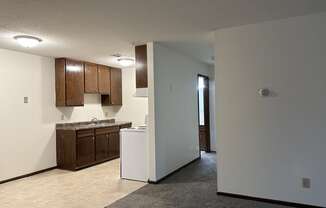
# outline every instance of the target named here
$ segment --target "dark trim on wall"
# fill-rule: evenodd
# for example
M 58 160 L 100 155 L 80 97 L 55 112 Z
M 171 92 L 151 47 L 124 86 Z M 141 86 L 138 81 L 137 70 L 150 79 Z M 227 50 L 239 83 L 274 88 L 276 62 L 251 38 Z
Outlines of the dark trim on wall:
M 154 181 L 148 180 L 148 183 L 151 184 L 157 184 L 159 183 L 170 176 L 176 173 L 182 169 L 197 161 L 198 160 L 202 159 L 200 158 L 202 157 L 198 157 L 188 163 L 172 172 L 160 179 L 156 181 Z
M 38 174 L 52 170 L 57 168 L 57 166 L 53 166 L 55 167 L 52 167 L 45 169 L 34 172 L 27 174 L 23 175 L 8 179 L 1 181 L 0 180 L 0 184 L 1 184 L 9 182 L 20 179 L 32 176 Z
M 217 195 L 225 196 L 227 197 L 238 198 L 248 200 L 256 201 L 273 204 L 285 206 L 300 208 L 322 208 L 324 207 L 311 205 L 296 203 L 292 202 L 282 201 L 270 199 L 261 198 L 249 196 L 237 194 L 228 193 L 224 192 L 217 192 Z

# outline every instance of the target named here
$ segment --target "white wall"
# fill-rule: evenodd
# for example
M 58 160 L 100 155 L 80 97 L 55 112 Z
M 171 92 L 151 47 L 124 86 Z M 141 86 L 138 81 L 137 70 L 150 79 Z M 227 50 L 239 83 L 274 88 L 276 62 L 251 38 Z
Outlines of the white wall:
M 146 97 L 135 97 L 136 87 L 135 68 L 133 67 L 129 67 L 131 68 L 126 68 L 122 69 L 122 80 L 123 88 L 122 86 L 123 96 L 123 103 L 122 108 L 118 107 L 120 111 L 116 112 L 115 116 L 118 120 L 127 121 L 132 121 L 133 125 L 133 126 L 137 126 L 142 125 L 145 123 L 145 115 L 148 114 L 148 98 Z M 114 107 L 109 107 L 111 111 L 114 110 Z
M 152 181 L 157 181 L 156 168 L 155 142 L 155 95 L 154 74 L 154 44 L 153 42 L 149 42 L 148 44 L 147 42 L 147 56 L 148 84 L 148 126 L 147 145 L 148 167 L 148 172 L 149 180 Z
M 211 151 L 216 151 L 216 121 L 215 102 L 215 67 L 213 66 L 208 66 L 210 70 L 209 73 L 209 80 L 210 78 L 209 85 L 209 102 L 210 120 L 210 145 Z
M 104 120 L 106 111 L 108 119 L 114 117 L 120 120 L 132 121 L 135 125 L 144 123 L 144 117 L 147 112 L 147 98 L 136 98 L 131 96 L 135 91 L 135 71 L 131 69 L 122 69 L 123 83 L 123 107 L 108 107 L 102 108 L 100 104 L 100 97 L 96 95 L 85 95 L 85 107 L 65 108 L 55 108 L 55 96 L 54 59 L 27 54 L 8 50 L 0 49 L 0 122 L 1 128 L 0 151 L 0 181 L 55 166 L 56 165 L 55 128 L 55 123 L 60 122 L 83 121 L 88 121 L 94 116 Z M 31 101 L 27 104 L 23 103 L 23 96 L 28 96 Z M 60 120 L 63 113 L 65 116 L 65 121 Z
M 299 17 L 238 27 L 216 31 L 215 45 L 216 59 L 216 102 L 218 165 L 218 191 L 314 205 L 325 206 L 326 182 L 325 178 L 326 172 L 325 158 L 326 138 L 326 113 L 325 109 L 326 103 L 325 93 L 326 89 L 326 13 L 316 15 Z M 264 98 L 258 97 L 257 89 L 263 87 L 268 87 L 274 92 L 272 97 Z M 312 185 L 311 189 L 302 189 L 301 184 L 302 177 L 311 178 Z
M 32 172 L 54 166 L 56 165 L 55 146 L 55 121 L 60 119 L 60 113 L 56 112 L 54 105 L 54 85 L 52 85 L 54 76 L 52 72 L 54 63 L 52 59 L 1 49 L 0 52 L 0 122 L 2 135 L 0 141 L 0 180 L 3 180 Z M 28 96 L 30 100 L 29 104 L 23 104 L 23 96 Z
M 154 100 L 155 114 L 155 153 L 156 179 L 158 180 L 182 166 L 199 157 L 198 119 L 197 94 L 197 77 L 198 73 L 209 75 L 209 67 L 194 60 L 160 43 L 154 43 L 153 49 L 154 53 Z

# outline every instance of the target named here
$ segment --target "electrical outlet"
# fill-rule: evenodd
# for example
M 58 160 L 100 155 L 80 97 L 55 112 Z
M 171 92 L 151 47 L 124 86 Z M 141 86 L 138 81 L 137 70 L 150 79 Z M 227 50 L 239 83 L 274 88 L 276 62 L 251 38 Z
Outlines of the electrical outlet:
M 107 112 L 105 112 L 105 117 L 108 117 L 109 115 L 109 113 Z
M 61 120 L 64 120 L 65 118 L 64 114 L 61 114 Z
M 302 187 L 308 189 L 312 188 L 311 187 L 311 179 L 309 178 L 302 178 Z
M 24 97 L 24 103 L 28 103 L 29 101 L 28 97 Z

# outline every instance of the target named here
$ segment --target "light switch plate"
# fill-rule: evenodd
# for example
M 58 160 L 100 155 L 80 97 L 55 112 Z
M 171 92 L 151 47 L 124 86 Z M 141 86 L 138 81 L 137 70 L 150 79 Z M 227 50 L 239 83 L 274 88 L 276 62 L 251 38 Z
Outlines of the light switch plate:
M 29 102 L 29 98 L 28 97 L 24 97 L 24 103 L 28 103 Z

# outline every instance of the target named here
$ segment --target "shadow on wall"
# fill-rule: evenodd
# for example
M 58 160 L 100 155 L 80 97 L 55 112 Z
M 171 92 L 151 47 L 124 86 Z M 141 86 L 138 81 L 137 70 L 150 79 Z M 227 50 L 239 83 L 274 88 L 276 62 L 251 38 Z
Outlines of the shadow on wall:
M 73 111 L 74 110 L 73 107 L 57 107 L 57 108 L 61 113 L 66 118 L 69 120 L 71 119 Z
M 41 82 L 39 88 L 40 86 L 41 92 L 41 100 L 42 106 L 41 104 L 42 122 L 44 124 L 52 124 L 54 123 L 60 118 L 55 107 L 55 78 L 54 59 L 45 57 L 40 57 L 41 59 Z
M 106 118 L 111 118 L 109 117 L 115 115 L 120 111 L 121 107 L 121 106 L 102 106 L 101 108 L 103 115 L 105 115 Z M 57 107 L 57 108 L 61 113 L 63 115 L 66 122 L 70 122 L 68 121 L 72 119 L 72 117 L 73 113 L 75 108 L 84 108 L 82 107 Z M 92 103 L 95 104 L 99 105 L 99 103 Z M 84 103 L 88 105 L 91 103 Z M 104 119 L 102 118 L 97 118 L 100 119 Z M 93 116 L 96 117 L 96 115 Z
M 56 138 L 55 127 L 49 126 L 49 125 L 45 128 L 51 128 L 54 130 L 48 131 L 44 131 L 44 133 L 47 132 L 51 132 L 50 135 L 43 135 L 44 138 L 50 138 L 43 148 L 42 149 L 41 155 L 38 157 L 36 158 L 40 158 L 38 160 L 35 168 L 38 169 L 44 169 L 44 167 L 49 167 L 49 163 L 51 167 L 57 166 L 55 165 L 57 164 L 56 157 L 56 152 L 53 147 L 57 146 L 56 145 Z M 46 161 L 42 158 L 49 158 L 48 154 L 51 153 L 52 155 L 50 158 L 52 158 L 53 161 Z
M 115 115 L 121 110 L 122 106 L 102 106 L 102 110 L 104 113 L 105 114 L 111 115 Z
M 55 123 L 61 118 L 55 106 L 55 78 L 54 59 L 47 57 L 40 57 L 41 71 L 39 72 L 40 76 L 41 74 L 39 86 L 41 97 L 41 103 L 40 107 L 41 115 L 41 127 L 38 131 L 38 134 L 41 134 L 41 137 L 44 138 L 44 143 L 39 143 L 39 145 L 43 145 L 42 150 L 36 158 L 37 158 L 34 169 L 37 170 L 47 168 L 50 166 L 56 166 L 56 152 L 55 150 L 56 142 Z

